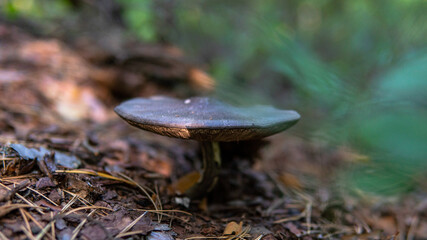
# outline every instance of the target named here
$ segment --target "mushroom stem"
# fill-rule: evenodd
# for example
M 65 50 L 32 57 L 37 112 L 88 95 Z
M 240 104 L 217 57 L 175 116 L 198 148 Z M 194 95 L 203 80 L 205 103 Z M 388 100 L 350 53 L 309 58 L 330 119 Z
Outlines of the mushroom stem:
M 219 142 L 200 141 L 201 146 L 203 162 L 203 167 L 202 171 L 201 176 L 196 184 L 186 191 L 186 195 L 191 198 L 198 198 L 205 195 L 213 189 L 216 184 L 218 179 L 218 175 L 221 164 L 221 160 Z

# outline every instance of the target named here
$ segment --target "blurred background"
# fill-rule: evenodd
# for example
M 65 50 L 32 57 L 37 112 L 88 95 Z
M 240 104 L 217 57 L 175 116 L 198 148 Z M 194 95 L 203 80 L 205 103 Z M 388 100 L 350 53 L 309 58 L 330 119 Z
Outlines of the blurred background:
M 168 0 L 104 0 L 100 1 L 80 0 L 0 0 L 1 19 L 23 26 L 40 36 L 56 36 L 74 43 L 75 48 L 84 50 L 89 38 L 93 46 L 106 49 L 118 56 L 132 54 L 123 47 L 123 38 L 131 38 L 149 44 L 158 44 L 169 47 L 170 52 L 185 56 L 186 65 L 197 65 L 202 71 L 192 72 L 196 79 L 206 79 L 205 92 L 237 105 L 270 104 L 281 108 L 298 110 L 303 119 L 288 133 L 298 138 L 332 149 L 345 149 L 350 163 L 337 178 L 337 184 L 372 193 L 390 195 L 405 193 L 421 186 L 427 170 L 427 0 L 362 0 L 352 1 L 330 0 L 233 0 L 178 1 Z

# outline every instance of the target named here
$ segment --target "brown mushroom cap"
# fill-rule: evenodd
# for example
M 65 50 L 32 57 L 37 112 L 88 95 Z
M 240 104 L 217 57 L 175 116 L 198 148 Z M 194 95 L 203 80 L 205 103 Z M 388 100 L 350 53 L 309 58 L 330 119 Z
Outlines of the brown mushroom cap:
M 300 116 L 297 112 L 289 110 L 281 110 L 268 106 L 261 105 L 249 107 L 235 107 L 214 99 L 206 97 L 196 97 L 183 100 L 166 97 L 153 97 L 151 98 L 138 98 L 126 101 L 115 108 L 115 112 L 121 117 L 133 126 L 162 135 L 178 138 L 187 139 L 194 139 L 200 141 L 236 141 L 258 139 L 272 135 L 282 131 L 292 126 L 299 120 Z

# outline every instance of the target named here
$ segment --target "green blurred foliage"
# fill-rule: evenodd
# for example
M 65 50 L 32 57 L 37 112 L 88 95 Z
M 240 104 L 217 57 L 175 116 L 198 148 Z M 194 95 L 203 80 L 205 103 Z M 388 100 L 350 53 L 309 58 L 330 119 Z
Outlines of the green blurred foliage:
M 124 18 L 132 31 L 144 41 L 168 42 L 179 46 L 192 58 L 214 76 L 218 84 L 217 97 L 239 104 L 268 103 L 282 107 L 296 109 L 302 114 L 302 121 L 291 131 L 302 137 L 335 145 L 348 145 L 369 156 L 370 162 L 357 165 L 344 174 L 353 186 L 372 192 L 392 194 L 404 192 L 415 186 L 416 177 L 426 173 L 427 161 L 427 43 L 427 0 L 361 0 L 353 1 L 331 0 L 232 0 L 189 0 L 183 1 L 161 0 L 116 0 L 122 5 Z M 35 18 L 51 19 L 66 12 L 67 6 L 66 1 L 48 1 L 58 6 L 51 9 L 33 0 L 9 0 L 2 11 L 10 16 L 25 15 Z M 25 1 L 32 7 L 22 7 Z
M 64 0 L 57 0 L 53 1 L 49 0 L 2 0 L 0 3 L 0 12 L 8 17 L 12 19 L 16 18 L 21 17 L 29 18 L 35 21 L 38 21 L 44 24 L 49 24 L 49 22 L 62 18 L 70 13 L 70 6 L 68 1 Z
M 156 41 L 156 27 L 154 17 L 155 17 L 153 9 L 153 2 L 150 0 L 120 0 L 118 1 L 125 10 L 124 15 L 125 20 L 130 29 L 139 37 L 143 40 L 148 42 L 152 42 Z

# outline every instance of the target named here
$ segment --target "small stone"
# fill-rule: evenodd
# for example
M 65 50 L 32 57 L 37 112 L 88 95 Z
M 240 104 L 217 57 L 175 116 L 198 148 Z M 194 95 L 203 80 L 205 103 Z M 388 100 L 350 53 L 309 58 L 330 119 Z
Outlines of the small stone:
M 62 231 L 58 234 L 58 239 L 61 240 L 71 240 L 73 234 L 73 230 L 75 229 L 68 228 Z
M 66 228 L 67 226 L 67 225 L 64 219 L 60 218 L 56 220 L 55 225 L 58 230 L 62 230 Z
M 171 230 L 171 227 L 167 224 L 163 224 L 153 223 L 154 230 L 159 231 L 167 231 Z
M 163 232 L 158 232 L 154 231 L 152 232 L 147 236 L 147 240 L 174 240 L 174 239 L 171 235 L 171 234 Z

